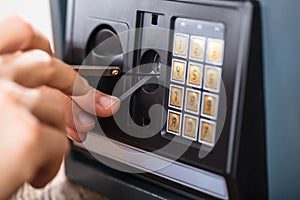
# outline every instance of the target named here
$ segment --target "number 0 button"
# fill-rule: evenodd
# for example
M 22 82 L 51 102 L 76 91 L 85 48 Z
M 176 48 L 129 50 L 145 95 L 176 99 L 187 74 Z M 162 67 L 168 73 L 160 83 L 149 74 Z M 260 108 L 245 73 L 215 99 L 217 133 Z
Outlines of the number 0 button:
M 188 115 L 184 115 L 184 124 L 183 133 L 183 137 L 194 140 L 197 140 L 197 136 L 198 122 L 198 118 Z

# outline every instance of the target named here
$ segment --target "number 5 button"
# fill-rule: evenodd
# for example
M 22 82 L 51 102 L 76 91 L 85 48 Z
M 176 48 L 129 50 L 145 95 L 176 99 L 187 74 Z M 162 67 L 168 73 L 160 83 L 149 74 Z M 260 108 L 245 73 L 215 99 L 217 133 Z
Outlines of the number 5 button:
M 201 88 L 202 84 L 202 77 L 203 69 L 203 65 L 199 64 L 193 63 L 190 62 L 188 68 L 188 78 L 187 85 L 188 85 L 192 87 Z

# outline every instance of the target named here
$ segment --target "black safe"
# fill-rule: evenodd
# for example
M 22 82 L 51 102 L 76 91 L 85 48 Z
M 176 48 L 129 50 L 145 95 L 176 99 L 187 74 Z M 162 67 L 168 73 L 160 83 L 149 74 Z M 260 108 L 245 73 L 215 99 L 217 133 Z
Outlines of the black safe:
M 79 0 L 57 1 L 51 0 L 55 48 L 57 55 L 71 65 L 103 66 L 116 67 L 110 74 L 103 76 L 92 74 L 85 76 L 90 83 L 101 91 L 121 97 L 127 91 L 134 89 L 133 93 L 123 100 L 120 109 L 112 118 L 98 118 L 99 124 L 88 136 L 84 144 L 72 143 L 72 149 L 66 160 L 66 174 L 70 180 L 88 187 L 112 199 L 268 199 L 265 135 L 265 120 L 262 69 L 262 47 L 259 3 L 252 1 L 177 0 Z M 143 81 L 139 88 L 135 85 Z

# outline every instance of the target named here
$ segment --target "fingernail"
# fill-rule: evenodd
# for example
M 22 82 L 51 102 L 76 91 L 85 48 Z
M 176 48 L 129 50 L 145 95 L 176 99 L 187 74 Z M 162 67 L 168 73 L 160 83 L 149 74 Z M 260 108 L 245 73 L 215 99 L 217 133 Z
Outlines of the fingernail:
M 86 114 L 82 112 L 79 112 L 78 115 L 78 119 L 82 126 L 86 127 L 90 127 L 95 125 L 95 121 L 89 116 Z
M 106 110 L 110 108 L 113 108 L 115 104 L 119 102 L 119 99 L 115 97 L 111 96 L 100 96 L 99 101 L 99 105 Z

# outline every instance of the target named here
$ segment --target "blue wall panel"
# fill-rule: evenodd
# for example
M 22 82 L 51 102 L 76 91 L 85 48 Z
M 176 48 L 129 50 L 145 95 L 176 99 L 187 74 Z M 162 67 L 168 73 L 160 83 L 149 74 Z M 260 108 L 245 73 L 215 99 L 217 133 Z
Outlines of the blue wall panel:
M 267 136 L 268 164 L 270 199 L 300 199 L 300 0 L 260 0 L 262 8 L 264 51 L 264 62 L 266 105 L 267 117 Z

